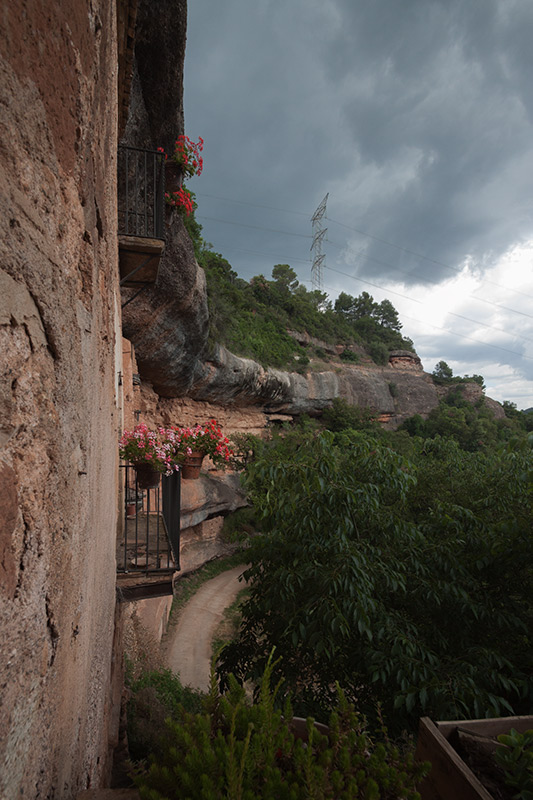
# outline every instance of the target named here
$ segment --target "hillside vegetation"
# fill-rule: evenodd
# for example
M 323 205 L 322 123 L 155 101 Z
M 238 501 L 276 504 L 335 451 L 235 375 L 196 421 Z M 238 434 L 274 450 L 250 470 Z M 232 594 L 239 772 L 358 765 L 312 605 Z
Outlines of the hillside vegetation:
M 326 343 L 347 346 L 356 345 L 377 364 L 387 364 L 390 350 L 403 349 L 414 351 L 412 340 L 401 336 L 401 324 L 396 310 L 388 299 L 378 303 L 365 291 L 357 298 L 342 292 L 333 305 L 326 293 L 310 291 L 298 281 L 295 271 L 288 264 L 278 264 L 273 267 L 271 280 L 262 275 L 254 276 L 249 282 L 239 277 L 225 258 L 211 249 L 203 240 L 201 226 L 192 215 L 184 220 L 194 245 L 196 257 L 206 274 L 209 306 L 211 344 L 222 344 L 237 355 L 251 358 L 264 365 L 303 372 L 312 357 L 322 357 L 326 354 L 317 347 L 303 347 L 287 331 L 300 332 Z M 348 348 L 343 354 L 345 360 L 357 362 L 360 356 Z
M 316 352 L 300 346 L 286 331 L 306 332 L 310 336 L 328 343 L 362 346 L 368 355 L 378 364 L 387 364 L 389 351 L 396 349 L 413 349 L 412 342 L 401 335 L 401 327 L 396 310 L 387 299 L 378 304 L 366 292 L 356 299 L 343 293 L 333 306 L 324 292 L 310 291 L 298 282 L 295 271 L 287 264 L 279 264 L 273 267 L 271 280 L 260 274 L 248 282 L 239 278 L 228 262 L 219 254 L 205 250 L 201 253 L 200 262 L 206 271 L 212 340 L 226 345 L 232 352 L 255 359 L 264 366 L 284 367 L 296 369 L 306 366 Z

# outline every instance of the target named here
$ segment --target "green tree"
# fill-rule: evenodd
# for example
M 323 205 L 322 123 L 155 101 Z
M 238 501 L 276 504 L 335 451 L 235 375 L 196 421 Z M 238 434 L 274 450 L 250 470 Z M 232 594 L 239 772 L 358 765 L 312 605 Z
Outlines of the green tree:
M 434 369 L 432 374 L 434 378 L 441 382 L 448 382 L 452 379 L 453 375 L 453 370 L 445 361 L 441 360 L 436 365 Z
M 276 264 L 272 270 L 272 278 L 277 284 L 287 292 L 294 292 L 299 285 L 296 272 L 287 264 Z
M 530 639 L 533 592 L 531 518 L 533 493 L 531 447 L 524 443 L 517 449 L 507 448 L 487 459 L 483 454 L 463 453 L 455 442 L 439 438 L 422 445 L 411 463 L 366 433 L 349 431 L 337 435 L 327 432 L 301 440 L 290 436 L 266 445 L 247 470 L 246 486 L 261 517 L 262 535 L 253 541 L 249 554 L 251 566 L 247 573 L 250 591 L 239 636 L 222 655 L 222 671 L 236 671 L 242 679 L 259 675 L 274 643 L 283 654 L 283 675 L 304 710 L 332 702 L 331 688 L 338 679 L 359 707 L 371 715 L 378 700 L 395 729 L 415 725 L 420 713 L 448 719 L 523 712 L 533 700 L 533 657 Z
M 375 316 L 378 322 L 385 327 L 389 328 L 398 332 L 400 332 L 402 326 L 399 319 L 398 313 L 391 302 L 387 299 L 384 299 L 377 307 L 375 310 Z

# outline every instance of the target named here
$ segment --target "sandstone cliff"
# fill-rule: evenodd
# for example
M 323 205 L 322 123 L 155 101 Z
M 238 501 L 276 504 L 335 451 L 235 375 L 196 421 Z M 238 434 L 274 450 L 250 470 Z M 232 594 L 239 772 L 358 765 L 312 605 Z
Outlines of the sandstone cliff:
M 257 408 L 270 419 L 273 415 L 318 415 L 339 396 L 351 404 L 370 408 L 377 413 L 384 424 L 395 427 L 408 417 L 416 413 L 426 416 L 438 405 L 439 392 L 430 375 L 424 373 L 418 355 L 404 351 L 391 354 L 388 366 L 378 367 L 367 359 L 356 365 L 349 365 L 336 358 L 342 348 L 324 347 L 332 354 L 331 363 L 313 363 L 307 375 L 264 368 L 252 360 L 238 357 L 222 347 L 207 355 L 208 318 L 205 277 L 195 258 L 191 243 L 178 212 L 166 210 L 166 248 L 155 284 L 123 309 L 123 333 L 134 345 L 142 379 L 152 385 L 159 398 L 187 398 L 211 406 L 234 409 Z M 175 136 L 183 132 L 182 76 L 184 50 L 184 14 L 161 13 L 157 17 L 157 26 L 148 0 L 140 0 L 130 112 L 124 142 L 131 145 L 169 148 Z M 302 345 L 315 343 L 304 333 L 291 332 Z M 123 289 L 124 300 L 131 298 L 132 290 Z M 492 401 L 496 414 L 502 409 Z

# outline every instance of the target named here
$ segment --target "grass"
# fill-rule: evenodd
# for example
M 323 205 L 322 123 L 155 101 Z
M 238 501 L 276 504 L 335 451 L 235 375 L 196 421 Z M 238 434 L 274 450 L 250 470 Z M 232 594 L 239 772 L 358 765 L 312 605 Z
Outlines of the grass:
M 249 594 L 249 590 L 246 586 L 241 589 L 233 602 L 229 607 L 225 609 L 223 618 L 218 626 L 213 638 L 212 645 L 212 654 L 217 653 L 221 648 L 232 640 L 236 633 L 241 620 L 241 608 L 242 604 Z

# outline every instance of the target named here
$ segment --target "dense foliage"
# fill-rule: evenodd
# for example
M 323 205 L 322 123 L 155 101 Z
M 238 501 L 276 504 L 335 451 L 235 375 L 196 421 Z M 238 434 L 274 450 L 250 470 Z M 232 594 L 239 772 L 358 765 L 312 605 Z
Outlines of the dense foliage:
M 533 416 L 519 412 L 515 415 L 506 413 L 505 419 L 496 419 L 482 396 L 473 405 L 464 396 L 462 389 L 465 383 L 464 379 L 459 379 L 460 383 L 451 386 L 447 394 L 440 399 L 438 406 L 433 409 L 425 420 L 417 414 L 405 421 L 401 428 L 410 434 L 425 438 L 433 438 L 440 436 L 453 438 L 465 451 L 490 451 L 500 442 L 507 441 L 529 429 L 528 425 L 533 422 Z
M 250 589 L 238 638 L 223 652 L 221 674 L 233 671 L 242 679 L 260 674 L 273 644 L 283 653 L 282 672 L 296 699 L 305 708 L 325 708 L 332 702 L 332 687 L 337 679 L 357 706 L 371 715 L 378 700 L 392 726 L 414 728 L 421 713 L 440 719 L 518 713 L 530 710 L 533 699 L 533 651 L 531 642 L 533 586 L 531 521 L 533 508 L 533 468 L 531 444 L 524 436 L 489 454 L 465 452 L 454 439 L 397 436 L 401 455 L 368 431 L 287 433 L 264 444 L 256 443 L 256 459 L 247 467 L 246 484 L 259 516 L 263 535 L 252 540 L 248 577 Z
M 277 264 L 272 268 L 272 281 L 260 274 L 248 282 L 240 278 L 225 258 L 212 250 L 202 237 L 202 228 L 192 213 L 185 221 L 198 261 L 206 272 L 210 320 L 210 340 L 212 345 L 222 344 L 237 354 L 255 359 L 265 366 L 286 367 L 301 372 L 309 363 L 309 353 L 287 331 L 300 332 L 329 343 L 360 344 L 377 364 L 387 364 L 389 351 L 396 349 L 413 349 L 412 341 L 401 336 L 401 325 L 396 311 L 388 299 L 378 304 L 365 292 L 357 299 L 343 293 L 333 307 L 326 294 L 319 291 L 310 291 L 300 284 L 293 269 L 288 264 Z M 358 361 L 356 354 L 346 356 L 346 360 Z
M 296 273 L 287 265 L 274 265 L 271 281 L 261 275 L 254 277 L 249 283 L 239 278 L 225 259 L 210 250 L 203 250 L 199 259 L 206 272 L 208 289 L 212 339 L 225 345 L 236 353 L 252 357 L 265 365 L 298 367 L 298 360 L 307 353 L 286 330 L 304 332 L 323 341 L 347 344 L 360 343 L 377 363 L 387 363 L 389 351 L 395 349 L 412 349 L 412 342 L 402 337 L 397 312 L 387 299 L 378 305 L 365 291 L 359 299 L 343 294 L 343 303 L 336 302 L 334 309 L 323 292 L 309 291 L 296 280 Z M 358 304 L 358 312 L 346 308 L 350 301 L 354 306 Z
M 335 710 L 329 718 L 329 733 L 322 735 L 309 718 L 306 728 L 308 741 L 305 745 L 295 736 L 291 725 L 292 713 L 290 703 L 286 702 L 283 711 L 275 709 L 275 692 L 270 689 L 272 662 L 268 662 L 257 702 L 250 705 L 243 689 L 232 679 L 228 693 L 220 696 L 213 676 L 210 694 L 204 699 L 204 713 L 190 713 L 183 707 L 168 721 L 161 753 L 153 759 L 149 771 L 141 773 L 136 780 L 142 798 L 149 800 L 228 800 L 266 798 L 270 800 L 299 800 L 335 798 L 366 798 L 370 800 L 403 798 L 414 800 L 420 797 L 415 786 L 427 771 L 427 765 L 416 766 L 411 755 L 402 755 L 386 741 L 376 745 L 364 730 L 362 721 L 339 692 Z

